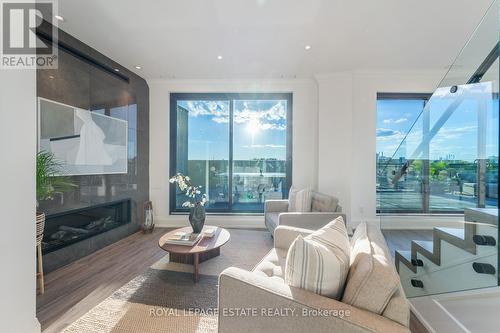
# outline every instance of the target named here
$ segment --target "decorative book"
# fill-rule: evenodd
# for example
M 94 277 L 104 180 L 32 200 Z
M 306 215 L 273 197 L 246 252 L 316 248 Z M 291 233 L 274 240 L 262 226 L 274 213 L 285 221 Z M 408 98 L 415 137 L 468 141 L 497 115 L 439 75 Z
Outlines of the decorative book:
M 203 236 L 208 237 L 212 237 L 216 234 L 217 228 L 218 227 L 212 226 L 206 226 L 203 230 Z
M 191 246 L 195 245 L 202 237 L 202 234 L 189 233 L 183 232 L 177 232 L 171 236 L 171 237 L 164 242 L 167 244 L 176 245 Z

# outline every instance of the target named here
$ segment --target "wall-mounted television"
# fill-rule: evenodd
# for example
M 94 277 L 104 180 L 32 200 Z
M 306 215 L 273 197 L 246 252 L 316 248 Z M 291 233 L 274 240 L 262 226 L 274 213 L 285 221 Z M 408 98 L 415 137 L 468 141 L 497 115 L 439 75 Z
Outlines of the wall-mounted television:
M 38 149 L 52 153 L 62 164 L 62 174 L 67 175 L 127 174 L 128 163 L 127 159 L 128 125 L 127 121 L 109 116 L 98 112 L 79 108 L 42 98 L 38 98 Z

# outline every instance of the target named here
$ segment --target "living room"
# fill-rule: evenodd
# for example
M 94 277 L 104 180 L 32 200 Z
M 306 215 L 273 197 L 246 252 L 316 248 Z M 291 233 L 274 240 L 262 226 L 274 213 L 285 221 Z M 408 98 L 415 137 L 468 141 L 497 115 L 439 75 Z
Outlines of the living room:
M 224 0 L 171 2 L 107 0 L 2 1 L 1 121 L 4 222 L 13 221 L 1 236 L 2 292 L 0 328 L 6 332 L 293 332 L 491 332 L 499 324 L 493 310 L 500 304 L 498 270 L 498 209 L 499 104 L 498 29 L 499 1 L 450 1 L 407 3 L 391 0 L 360 4 L 346 1 Z

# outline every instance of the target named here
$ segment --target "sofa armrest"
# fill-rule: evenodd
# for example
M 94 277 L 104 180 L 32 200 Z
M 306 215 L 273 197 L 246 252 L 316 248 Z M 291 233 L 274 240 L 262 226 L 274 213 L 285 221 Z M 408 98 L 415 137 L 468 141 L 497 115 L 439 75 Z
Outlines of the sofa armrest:
M 219 278 L 219 328 L 218 333 L 241 332 L 285 332 L 289 333 L 302 332 L 398 332 L 410 333 L 407 328 L 389 319 L 368 311 L 356 308 L 347 304 L 297 288 L 291 287 L 282 282 L 251 272 L 234 267 L 230 267 L 222 272 Z
M 264 206 L 264 213 L 270 213 L 275 212 L 273 213 L 280 212 L 287 212 L 289 203 L 288 200 L 266 200 Z
M 346 218 L 345 214 L 341 213 L 327 212 L 289 212 L 285 213 L 281 213 L 279 216 L 278 225 L 284 225 L 302 228 L 314 230 L 317 230 L 324 226 L 335 219 L 340 216 L 344 219 L 344 223 L 346 223 Z
M 312 233 L 313 230 L 294 227 L 286 226 L 278 226 L 274 231 L 274 247 L 286 250 L 288 250 L 290 246 L 299 234 L 304 237 Z

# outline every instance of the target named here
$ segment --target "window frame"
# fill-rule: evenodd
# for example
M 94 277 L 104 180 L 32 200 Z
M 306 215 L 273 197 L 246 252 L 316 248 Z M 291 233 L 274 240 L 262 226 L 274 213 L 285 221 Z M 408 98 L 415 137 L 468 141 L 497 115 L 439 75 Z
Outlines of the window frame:
M 376 101 L 377 102 L 380 100 L 424 100 L 424 108 L 427 103 L 432 96 L 432 93 L 420 93 L 402 92 L 398 93 L 390 92 L 377 92 Z M 431 213 L 422 206 L 422 210 L 392 210 L 390 211 L 386 210 L 382 210 L 378 202 L 379 199 L 377 197 L 376 212 L 377 215 L 405 215 L 422 214 L 427 215 Z M 375 183 L 377 183 L 377 160 L 376 162 L 376 170 L 375 175 L 376 179 Z M 405 135 L 411 131 L 415 123 L 413 123 Z M 445 212 L 434 212 L 433 210 L 432 214 L 447 213 Z M 421 195 L 425 195 L 429 196 L 430 193 L 424 193 Z M 375 111 L 377 112 L 376 119 L 378 119 L 378 109 Z M 376 197 L 378 192 L 378 188 L 376 186 Z M 416 119 L 419 120 L 420 114 Z M 399 147 L 395 150 L 399 149 Z
M 293 126 L 293 92 L 258 92 L 236 93 L 194 93 L 170 92 L 170 143 L 169 178 L 175 175 L 177 167 L 177 105 L 179 101 L 229 101 L 229 132 L 228 141 L 229 145 L 228 202 L 228 209 L 213 209 L 207 210 L 207 214 L 242 215 L 262 215 L 263 212 L 237 210 L 239 211 L 232 211 L 233 195 L 233 142 L 234 142 L 233 127 L 234 100 L 287 100 L 286 131 L 286 187 L 287 194 L 292 184 Z M 188 213 L 189 209 L 176 207 L 176 184 L 169 184 L 169 211 L 170 215 L 184 215 Z

